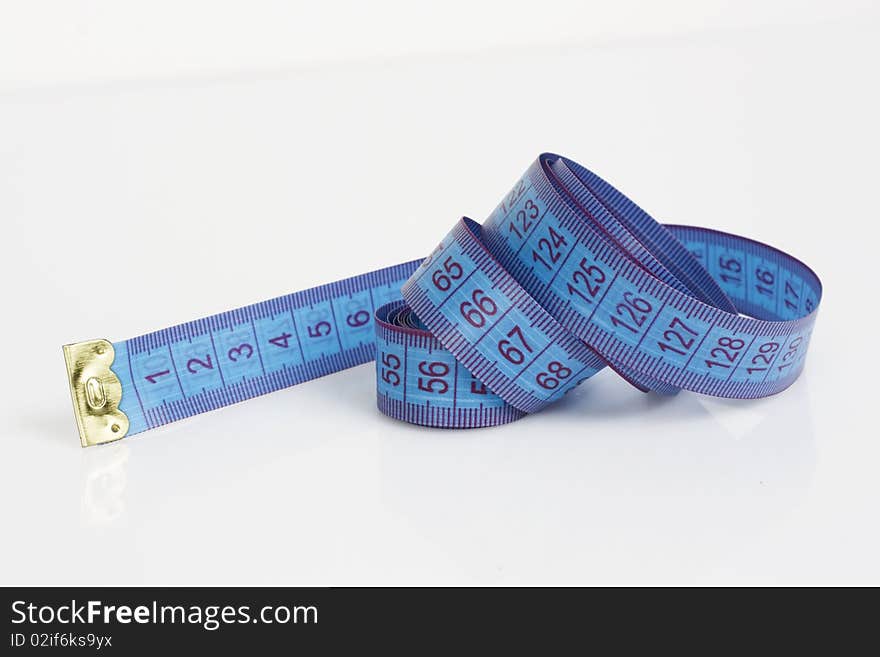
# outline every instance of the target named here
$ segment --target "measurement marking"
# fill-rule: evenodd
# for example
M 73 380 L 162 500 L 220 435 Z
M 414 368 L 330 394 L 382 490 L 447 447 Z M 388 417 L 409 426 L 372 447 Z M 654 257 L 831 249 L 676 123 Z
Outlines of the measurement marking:
M 453 411 L 456 409 L 457 401 L 458 371 L 458 359 L 454 359 L 453 396 L 453 405 L 452 407 Z
M 436 306 L 436 310 L 439 310 L 448 300 L 454 296 L 458 291 L 478 270 L 479 272 L 478 268 L 475 268 L 457 285 L 455 289 L 450 292 L 443 300 L 440 304 Z
M 403 403 L 406 403 L 407 377 L 408 355 L 408 345 L 404 343 L 404 361 L 403 396 Z
M 717 317 L 706 333 L 700 341 L 694 351 L 685 363 L 681 368 L 681 372 L 687 370 L 691 361 L 694 357 L 699 351 L 708 336 L 712 331 L 720 320 L 720 317 Z
M 221 383 L 224 387 L 226 386 L 220 363 L 220 361 L 214 342 L 213 334 L 210 330 L 208 333 L 211 341 L 213 351 L 216 359 L 218 371 L 221 379 Z
M 129 368 L 132 384 L 135 390 L 135 394 L 137 398 L 143 414 L 146 419 L 146 414 L 144 406 L 136 383 L 135 382 L 131 360 L 131 350 L 127 342 L 126 344 L 126 350 Z
M 536 362 L 538 358 L 544 354 L 554 343 L 550 342 L 530 361 L 521 370 L 510 382 L 515 382 L 530 366 Z
M 335 331 L 340 351 L 344 351 L 341 339 L 341 333 L 334 309 L 333 298 L 329 302 L 331 314 L 336 331 Z
M 174 358 L 170 343 L 166 345 L 168 349 L 170 357 L 177 381 L 182 395 L 185 399 L 187 396 L 185 392 L 184 392 Z
M 779 355 L 783 353 L 785 347 L 794 334 L 790 334 L 792 335 L 787 336 L 776 353 L 772 361 L 768 366 L 767 371 L 762 379 L 762 384 L 764 383 L 772 370 L 775 363 L 776 359 Z
M 514 307 L 514 304 L 511 304 L 508 308 L 477 340 L 473 343 L 473 347 L 476 347 L 497 325 Z
M 519 247 L 514 254 L 515 257 L 518 257 L 520 253 L 523 248 L 528 242 L 531 236 L 537 232 L 538 228 L 549 210 L 549 203 L 542 214 L 538 219 L 532 228 L 532 230 L 524 235 L 523 242 Z
M 295 335 L 300 353 L 300 357 L 303 365 L 305 365 L 307 361 L 306 356 L 301 343 L 299 335 L 295 316 L 293 307 L 290 311 L 291 316 Z
M 745 360 L 745 357 L 757 338 L 757 335 L 754 335 L 748 346 L 742 353 L 742 355 L 732 369 L 729 375 L 725 381 L 725 383 L 729 382 L 734 373 L 742 362 Z
M 254 341 L 257 351 L 264 377 L 267 374 L 263 360 L 259 343 L 259 338 L 256 331 L 255 324 L 252 317 L 250 321 L 254 337 Z
M 615 275 L 612 279 L 611 283 L 607 287 L 604 292 L 601 296 L 599 300 L 595 303 L 591 313 L 586 317 L 586 322 L 587 324 L 591 323 L 592 318 L 601 306 L 610 290 L 613 286 L 619 276 L 619 272 L 615 272 Z
M 801 277 L 801 284 L 800 295 L 797 300 L 797 308 L 795 312 L 795 317 L 802 316 L 803 312 L 801 308 L 802 308 L 802 301 L 803 303 L 803 310 L 806 311 L 806 301 L 807 297 L 803 294 L 806 288 L 806 279 Z
M 655 316 L 651 321 L 642 336 L 639 340 L 634 348 L 635 351 L 638 351 L 642 343 L 647 336 L 651 329 L 653 325 L 662 313 L 668 303 L 668 299 L 663 302 L 660 309 Z
M 551 287 L 557 277 L 562 271 L 565 265 L 570 257 L 577 249 L 579 242 L 575 242 L 574 246 L 571 248 L 562 261 L 547 284 L 547 287 Z

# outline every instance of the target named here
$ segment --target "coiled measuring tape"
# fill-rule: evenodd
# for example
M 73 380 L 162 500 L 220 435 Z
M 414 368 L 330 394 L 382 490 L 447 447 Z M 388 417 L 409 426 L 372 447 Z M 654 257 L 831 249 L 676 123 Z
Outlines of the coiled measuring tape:
M 683 389 L 720 397 L 755 398 L 773 394 L 789 386 L 802 370 L 821 295 L 821 282 L 809 267 L 781 251 L 749 239 L 702 228 L 660 224 L 604 180 L 569 159 L 545 153 L 535 161 L 483 225 L 466 218 L 459 221 L 430 256 L 118 342 L 95 340 L 63 347 L 82 446 L 107 442 L 376 359 L 378 409 L 395 418 L 431 427 L 466 428 L 503 424 L 548 406 L 607 365 L 640 390 L 669 395 Z

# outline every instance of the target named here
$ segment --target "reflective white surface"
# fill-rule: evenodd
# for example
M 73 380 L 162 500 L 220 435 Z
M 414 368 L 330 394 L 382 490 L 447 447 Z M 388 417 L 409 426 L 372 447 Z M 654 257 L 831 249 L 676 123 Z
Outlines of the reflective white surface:
M 500 50 L 461 56 L 422 56 L 223 78 L 103 84 L 13 91 L 0 95 L 0 202 L 4 311 L 0 481 L 0 584 L 803 584 L 880 583 L 877 467 L 880 451 L 875 425 L 876 229 L 878 20 L 876 12 L 822 25 L 702 32 L 585 46 Z M 564 153 L 605 176 L 663 221 L 698 224 L 748 235 L 787 250 L 815 268 L 826 288 L 805 374 L 790 390 L 755 403 L 717 400 L 684 393 L 670 401 L 639 393 L 606 371 L 547 412 L 495 429 L 455 432 L 423 429 L 392 421 L 376 411 L 372 365 L 358 368 L 100 448 L 79 448 L 59 345 L 96 337 L 118 339 L 425 254 L 462 213 L 481 219 L 542 149 Z

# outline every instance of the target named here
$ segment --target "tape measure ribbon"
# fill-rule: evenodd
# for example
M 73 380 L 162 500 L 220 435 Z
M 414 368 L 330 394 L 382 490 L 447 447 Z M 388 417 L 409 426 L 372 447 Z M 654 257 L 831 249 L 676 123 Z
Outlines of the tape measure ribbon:
M 535 162 L 482 226 L 466 218 L 458 222 L 428 259 L 406 263 L 191 322 L 112 345 L 116 355 L 112 371 L 121 383 L 121 397 L 107 407 L 128 420 L 128 435 L 376 359 L 378 407 L 387 415 L 417 424 L 453 428 L 497 425 L 542 409 L 608 365 L 638 388 L 673 395 L 681 388 L 717 396 L 749 398 L 770 395 L 790 385 L 802 369 L 821 294 L 821 282 L 807 266 L 780 251 L 745 238 L 695 227 L 663 226 L 598 176 L 563 157 L 545 153 Z M 82 400 L 99 397 L 99 389 L 73 377 L 69 358 L 68 369 L 83 445 L 120 438 L 119 421 L 83 421 L 82 417 L 105 417 Z

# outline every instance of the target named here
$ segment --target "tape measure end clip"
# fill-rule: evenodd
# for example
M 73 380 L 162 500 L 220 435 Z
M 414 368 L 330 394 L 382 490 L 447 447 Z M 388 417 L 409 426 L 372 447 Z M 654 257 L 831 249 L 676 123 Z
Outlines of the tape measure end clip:
M 82 447 L 112 442 L 125 436 L 129 427 L 129 418 L 118 408 L 122 398 L 122 384 L 111 368 L 116 354 L 112 345 L 108 340 L 93 340 L 63 346 L 63 350 L 72 400 Z

